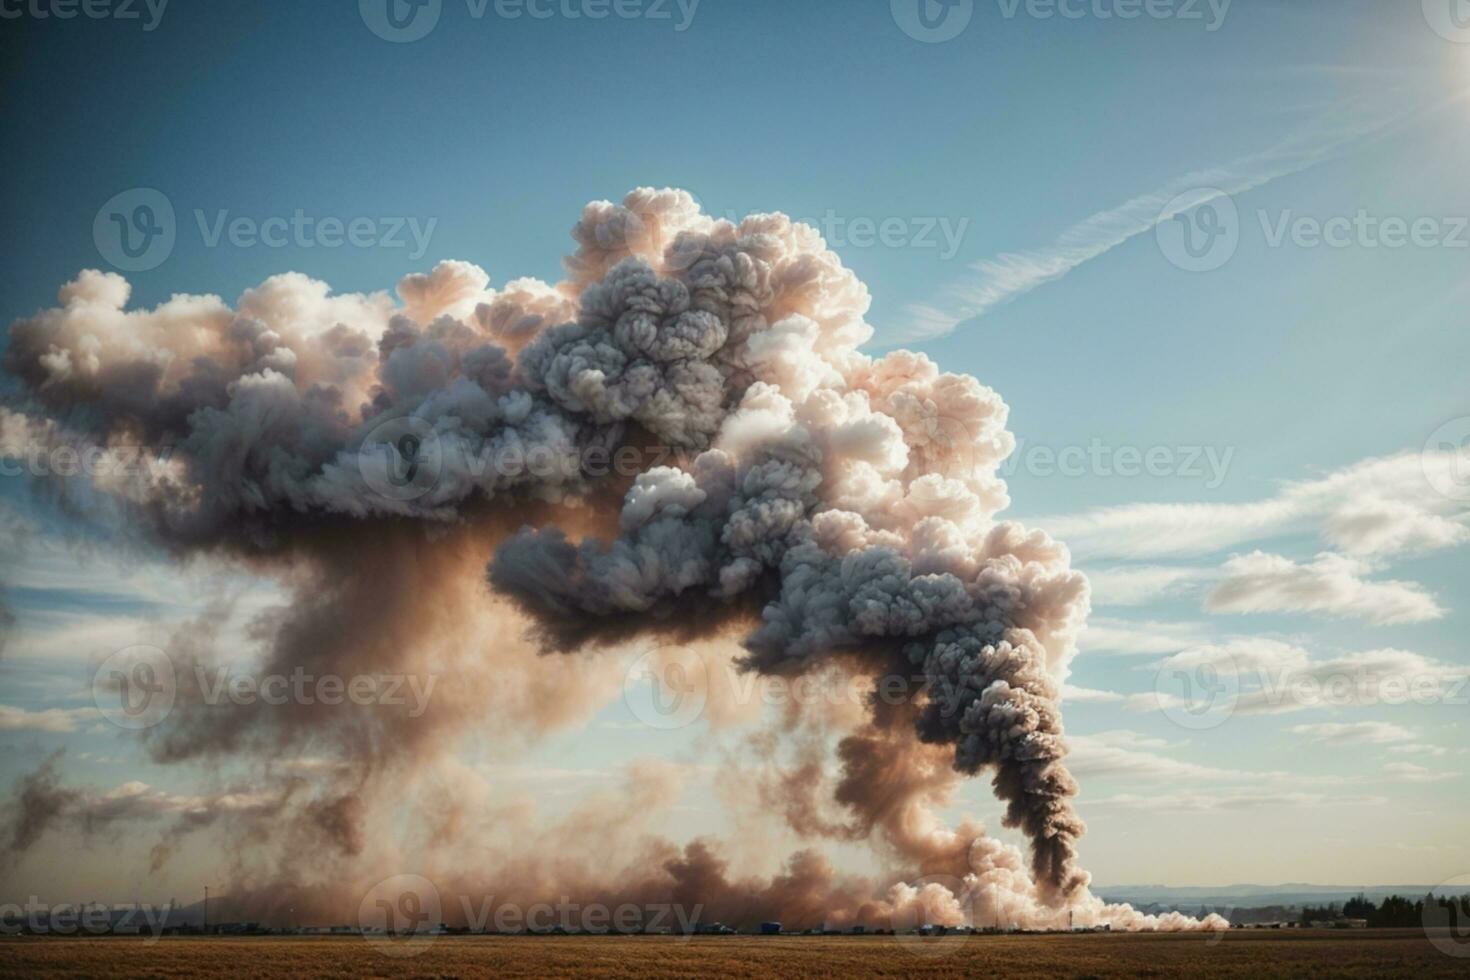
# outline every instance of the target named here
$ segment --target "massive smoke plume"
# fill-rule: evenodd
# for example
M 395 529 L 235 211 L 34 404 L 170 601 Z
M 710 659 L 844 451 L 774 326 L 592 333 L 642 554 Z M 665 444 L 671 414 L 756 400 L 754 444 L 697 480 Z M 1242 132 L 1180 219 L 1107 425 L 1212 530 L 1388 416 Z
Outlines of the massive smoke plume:
M 708 643 L 741 636 L 740 670 L 787 677 L 835 671 L 871 682 L 919 677 L 921 686 L 901 705 L 872 698 L 863 718 L 789 720 L 807 768 L 795 777 L 771 756 L 761 795 L 801 838 L 874 841 L 902 874 L 947 874 L 963 884 L 946 895 L 1047 925 L 1078 909 L 1117 925 L 1184 927 L 1102 904 L 1088 893 L 1057 695 L 1089 607 L 1086 582 L 1047 534 L 996 519 L 1010 502 L 996 469 L 1014 448 L 1003 400 L 973 377 L 945 373 L 920 353 L 866 356 L 868 292 L 812 229 L 775 214 L 712 221 L 683 191 L 646 189 L 584 209 L 563 283 L 516 280 L 500 290 L 473 264 L 447 261 L 385 293 L 340 295 L 301 274 L 276 275 L 229 306 L 214 296 L 177 295 L 153 310 L 128 310 L 129 286 L 120 276 L 87 270 L 60 291 L 61 306 L 13 324 L 3 366 L 23 388 L 0 428 L 8 445 L 70 445 L 109 459 L 143 446 L 137 465 L 100 467 L 78 509 L 100 508 L 183 561 L 230 561 L 279 580 L 293 601 L 257 624 L 265 671 L 331 673 L 450 670 L 456 681 L 423 716 L 208 705 L 182 669 L 178 710 L 145 738 L 156 761 L 250 758 L 278 792 L 266 810 L 230 811 L 225 819 L 293 820 L 287 840 L 314 855 L 295 870 L 357 859 L 372 849 L 387 786 L 453 765 L 445 741 L 488 717 L 519 737 L 584 721 L 617 690 L 621 666 L 606 653 L 643 637 Z M 681 894 L 748 919 L 820 903 L 829 921 L 860 921 L 915 896 L 839 878 L 816 852 L 802 852 L 770 883 L 730 877 L 709 843 L 640 849 L 612 882 L 577 864 L 502 873 L 531 896 L 546 888 Z M 946 830 L 934 816 L 963 776 L 985 774 L 1031 847 L 1029 872 L 976 825 Z M 14 843 L 32 844 L 48 820 L 86 806 L 48 771 L 27 785 Z M 168 652 L 182 666 L 217 656 L 209 617 L 176 635 Z M 450 845 L 473 820 L 461 801 L 440 795 L 432 812 L 433 840 Z M 836 737 L 841 774 L 827 800 L 812 796 L 827 738 Z M 273 760 L 310 750 L 328 760 L 308 786 Z M 273 874 L 240 868 L 239 894 L 267 894 Z M 487 649 L 474 638 L 505 633 L 509 623 L 527 639 Z

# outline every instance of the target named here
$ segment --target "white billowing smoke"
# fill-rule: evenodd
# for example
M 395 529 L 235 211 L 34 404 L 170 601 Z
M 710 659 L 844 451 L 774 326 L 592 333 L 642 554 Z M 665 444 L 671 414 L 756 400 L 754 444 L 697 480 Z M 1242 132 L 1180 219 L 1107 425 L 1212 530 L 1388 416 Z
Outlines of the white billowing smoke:
M 875 833 L 918 871 L 941 871 L 965 883 L 944 891 L 959 921 L 980 906 L 1020 924 L 1059 924 L 1070 911 L 1123 927 L 1198 928 L 1195 920 L 1148 918 L 1092 897 L 1074 847 L 1085 828 L 1074 810 L 1057 696 L 1089 607 L 1086 581 L 1047 534 L 996 519 L 1010 502 L 996 469 L 1014 448 L 1003 400 L 973 377 L 945 373 L 920 353 L 863 354 L 869 293 L 812 229 L 776 214 L 712 221 L 684 191 L 645 189 L 585 208 L 562 284 L 517 279 L 498 291 L 478 266 L 449 261 L 400 282 L 397 295 L 333 295 L 326 285 L 294 273 L 273 277 L 229 307 L 216 297 L 177 295 L 152 311 L 127 311 L 128 283 L 90 270 L 61 290 L 61 306 L 12 325 L 5 366 L 24 386 L 3 431 L 108 449 L 142 444 L 154 461 L 98 482 L 160 543 L 180 553 L 231 553 L 262 567 L 309 565 L 317 578 L 293 570 L 299 599 L 274 636 L 274 666 L 349 663 L 351 649 L 322 650 L 322 622 L 356 608 L 383 627 L 413 619 L 403 636 L 434 632 L 356 567 L 355 543 L 380 539 L 411 551 L 416 567 L 432 565 L 435 539 L 469 534 L 485 547 L 489 583 L 530 618 L 542 649 L 568 651 L 637 634 L 713 636 L 746 629 L 742 669 L 790 676 L 839 668 L 872 679 L 921 676 L 924 690 L 906 705 L 879 705 L 839 743 L 844 775 L 832 801 L 851 819 L 792 821 L 807 836 L 850 838 Z M 305 711 L 282 721 L 185 710 L 186 727 L 153 743 L 160 760 L 279 747 L 328 723 Z M 973 826 L 946 832 L 929 814 L 960 775 L 986 774 L 1030 844 L 1030 865 Z M 901 882 L 855 907 L 912 905 L 927 889 Z M 358 813 L 347 792 L 330 802 L 334 828 Z M 435 740 L 418 727 L 410 752 L 429 752 Z M 938 758 L 940 775 L 912 776 Z M 266 724 L 290 729 L 252 738 Z

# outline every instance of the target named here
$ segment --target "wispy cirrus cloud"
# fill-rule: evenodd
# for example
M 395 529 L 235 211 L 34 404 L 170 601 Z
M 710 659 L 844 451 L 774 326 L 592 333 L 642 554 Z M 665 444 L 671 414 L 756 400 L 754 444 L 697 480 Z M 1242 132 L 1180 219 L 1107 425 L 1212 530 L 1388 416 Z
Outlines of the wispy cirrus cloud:
M 1005 252 L 971 265 L 972 277 L 948 285 L 939 302 L 914 304 L 907 308 L 907 324 L 890 339 L 893 344 L 908 343 L 947 335 L 964 322 L 973 320 L 1043 285 L 1059 280 L 1074 270 L 1175 217 L 1222 196 L 1244 193 L 1325 162 L 1382 134 L 1416 114 L 1399 111 L 1370 110 L 1361 104 L 1340 107 L 1262 152 L 1242 156 L 1222 166 L 1205 168 L 1186 173 L 1151 191 L 1094 214 L 1064 230 L 1051 244 L 1034 249 Z
M 1068 684 L 1063 686 L 1061 693 L 1062 701 L 1076 703 L 1114 703 L 1122 701 L 1125 696 L 1115 692 L 1093 689 Z
M 1095 606 L 1137 606 L 1178 594 L 1218 576 L 1218 570 L 1206 567 L 1144 565 L 1140 566 L 1120 566 L 1086 570 Z
M 0 705 L 0 732 L 20 732 L 24 731 L 57 734 L 73 733 L 78 731 L 84 726 L 99 719 L 100 715 L 96 708 L 77 708 L 71 709 L 51 708 L 39 710 L 31 710 L 14 706 Z
M 1387 744 L 1411 741 L 1415 737 L 1413 732 L 1401 726 L 1389 723 L 1365 721 L 1352 723 L 1328 723 L 1296 725 L 1288 729 L 1290 733 L 1306 737 L 1315 742 L 1336 745 L 1371 744 Z
M 1459 777 L 1461 773 L 1448 771 L 1434 771 L 1412 763 L 1390 763 L 1384 767 L 1385 772 L 1389 775 L 1402 782 L 1423 784 L 1449 781 Z
M 1222 581 L 1206 597 L 1205 610 L 1214 613 L 1315 613 L 1367 620 L 1379 626 L 1423 622 L 1442 618 L 1446 613 L 1432 595 L 1416 584 L 1402 581 L 1371 581 L 1362 577 L 1373 569 L 1368 563 L 1325 552 L 1310 563 L 1298 563 L 1282 556 L 1258 551 L 1230 558 L 1224 565 Z
M 1407 501 L 1368 497 L 1347 502 L 1326 520 L 1323 530 L 1324 536 L 1349 553 L 1361 555 L 1382 555 L 1425 552 L 1470 542 L 1470 526 Z
M 1446 474 L 1465 464 L 1464 456 L 1439 451 L 1403 453 L 1367 459 L 1314 479 L 1286 483 L 1274 497 L 1239 503 L 1129 504 L 1037 519 L 1088 561 L 1104 558 L 1138 559 L 1211 554 L 1272 537 L 1314 531 L 1337 550 L 1360 557 L 1415 553 L 1466 543 L 1470 537 L 1461 505 L 1436 491 L 1430 477 Z
M 1449 754 L 1449 748 L 1423 743 L 1392 745 L 1387 751 L 1397 754 L 1412 755 L 1429 758 L 1442 758 Z
M 1200 623 L 1147 620 L 1130 620 L 1101 616 L 1092 616 L 1079 641 L 1079 648 L 1085 654 L 1132 655 L 1151 655 L 1172 654 L 1209 644 L 1213 635 L 1209 628 Z
M 1151 737 L 1127 730 L 1116 730 L 1089 735 L 1070 735 L 1067 740 L 1069 746 L 1068 763 L 1072 772 L 1080 778 L 1116 777 L 1149 781 L 1160 780 L 1213 783 L 1226 782 L 1252 782 L 1285 776 L 1286 774 L 1220 768 L 1183 760 L 1163 754 L 1161 750 L 1177 748 L 1166 740 Z
M 1287 713 L 1309 709 L 1442 704 L 1463 705 L 1470 696 L 1470 666 L 1432 659 L 1408 650 L 1387 648 L 1319 657 L 1295 644 L 1265 637 L 1250 637 L 1194 648 L 1172 655 L 1154 665 L 1159 671 L 1210 668 L 1217 677 L 1227 678 L 1238 691 L 1231 706 L 1236 716 Z
M 1108 778 L 1143 783 L 1168 783 L 1178 793 L 1246 793 L 1280 795 L 1285 792 L 1303 792 L 1360 783 L 1361 777 L 1320 774 L 1304 775 L 1281 770 L 1235 769 L 1206 765 L 1165 754 L 1185 747 L 1188 743 L 1175 743 L 1129 730 L 1112 730 L 1089 735 L 1070 735 L 1067 739 L 1069 747 L 1068 762 L 1073 774 L 1092 780 Z
M 1381 806 L 1389 802 L 1385 796 L 1331 796 L 1326 794 L 1294 791 L 1242 790 L 1226 792 L 1187 792 L 1156 794 L 1123 794 L 1087 801 L 1088 808 L 1103 807 L 1154 812 L 1200 812 L 1242 810 L 1253 811 L 1269 807 L 1296 808 L 1311 808 L 1353 806 Z
M 1183 703 L 1180 699 L 1166 693 L 1152 691 L 1130 694 L 1081 687 L 1068 684 L 1063 686 L 1060 699 L 1068 703 L 1116 704 L 1131 712 L 1146 713 L 1162 710 L 1166 707 L 1177 706 Z

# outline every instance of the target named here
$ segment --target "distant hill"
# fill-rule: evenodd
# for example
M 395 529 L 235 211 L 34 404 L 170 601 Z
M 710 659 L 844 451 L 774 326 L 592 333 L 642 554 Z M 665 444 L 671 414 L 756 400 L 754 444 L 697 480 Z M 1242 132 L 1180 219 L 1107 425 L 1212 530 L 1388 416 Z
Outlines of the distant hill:
M 1440 888 L 1435 885 L 1319 885 L 1304 883 L 1288 883 L 1277 885 L 1239 884 L 1226 886 L 1188 887 L 1143 885 L 1093 886 L 1093 892 L 1109 902 L 1124 902 L 1136 906 L 1161 906 L 1188 909 L 1204 905 L 1218 908 L 1235 907 L 1322 905 L 1329 903 L 1340 903 L 1362 894 L 1375 903 L 1390 895 L 1418 898 Z M 1453 894 L 1463 893 L 1466 889 L 1453 889 Z

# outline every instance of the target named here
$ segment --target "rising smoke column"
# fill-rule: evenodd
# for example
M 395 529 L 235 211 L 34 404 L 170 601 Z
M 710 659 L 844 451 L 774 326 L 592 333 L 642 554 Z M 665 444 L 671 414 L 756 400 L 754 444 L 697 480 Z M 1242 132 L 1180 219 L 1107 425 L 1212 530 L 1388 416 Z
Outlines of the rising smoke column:
M 145 446 L 144 466 L 120 467 L 96 482 L 149 538 L 183 557 L 225 554 L 287 579 L 294 601 L 272 626 L 269 667 L 345 672 L 411 666 L 416 637 L 444 629 L 421 598 L 448 589 L 471 545 L 493 553 L 488 580 L 536 619 L 541 645 L 560 650 L 698 623 L 709 632 L 749 625 L 744 667 L 784 675 L 820 670 L 837 657 L 874 677 L 920 675 L 925 689 L 908 711 L 874 705 L 871 734 L 844 742 L 847 805 L 865 827 L 883 824 L 863 792 L 864 750 L 902 752 L 913 738 L 944 753 L 957 774 L 989 774 L 1013 824 L 1031 839 L 1033 874 L 1045 900 L 1058 905 L 1086 885 L 1074 849 L 1083 828 L 1072 807 L 1057 693 L 1087 611 L 1087 586 L 1059 543 L 996 517 L 1010 502 L 996 469 L 1014 447 L 1001 398 L 971 377 L 945 373 L 919 353 L 866 356 L 868 292 L 812 229 L 776 214 L 712 221 L 683 192 L 643 190 L 584 210 L 563 284 L 517 280 L 497 292 L 477 266 L 451 261 L 400 282 L 398 303 L 385 294 L 340 295 L 298 273 L 272 277 L 230 307 L 216 297 L 179 295 L 153 310 L 129 311 L 122 277 L 88 271 L 61 290 L 61 306 L 12 325 L 4 366 L 24 387 L 2 429 L 35 440 L 107 449 Z M 160 761 L 245 751 L 268 753 L 326 741 L 348 755 L 362 733 L 310 713 L 191 710 L 187 699 L 176 723 L 151 739 Z M 356 800 L 367 777 L 361 770 L 310 812 L 345 855 L 359 845 Z M 412 755 L 441 734 L 443 711 L 413 724 L 391 719 L 382 749 Z M 356 562 L 363 547 L 390 552 L 399 578 L 386 582 Z M 383 492 L 383 471 L 430 474 L 409 493 Z M 645 462 L 634 475 L 604 465 L 625 448 Z M 493 698 L 494 683 L 470 689 Z
M 1075 866 L 1075 841 L 1084 829 L 1069 801 L 1078 790 L 1064 767 L 1056 682 L 1088 607 L 1085 580 L 1068 568 L 1068 552 L 1041 533 L 993 520 L 1006 497 L 994 469 L 1013 447 L 1000 398 L 973 378 L 940 373 L 927 358 L 903 352 L 875 361 L 856 352 L 866 300 L 842 269 L 828 266 L 804 305 L 780 303 L 781 253 L 768 249 L 760 219 L 676 238 L 660 272 L 641 259 L 625 259 L 582 293 L 583 315 L 538 337 L 520 357 L 561 407 L 603 418 L 627 417 L 656 402 L 652 434 L 684 449 L 703 449 L 686 468 L 659 467 L 637 476 L 625 499 L 617 538 L 573 543 L 557 528 L 527 530 L 499 548 L 489 580 L 542 617 L 547 645 L 569 649 L 607 630 L 653 629 L 677 607 L 698 603 L 715 614 L 753 596 L 761 607 L 760 625 L 747 639 L 749 669 L 786 674 L 810 670 L 831 655 L 857 653 L 879 674 L 922 672 L 928 700 L 915 728 L 925 742 L 954 746 L 954 767 L 968 775 L 990 769 L 1010 823 L 1031 838 L 1036 879 L 1059 896 L 1071 893 L 1088 880 Z M 627 401 L 635 377 L 651 395 Z M 830 302 L 833 296 L 854 298 L 853 308 Z

